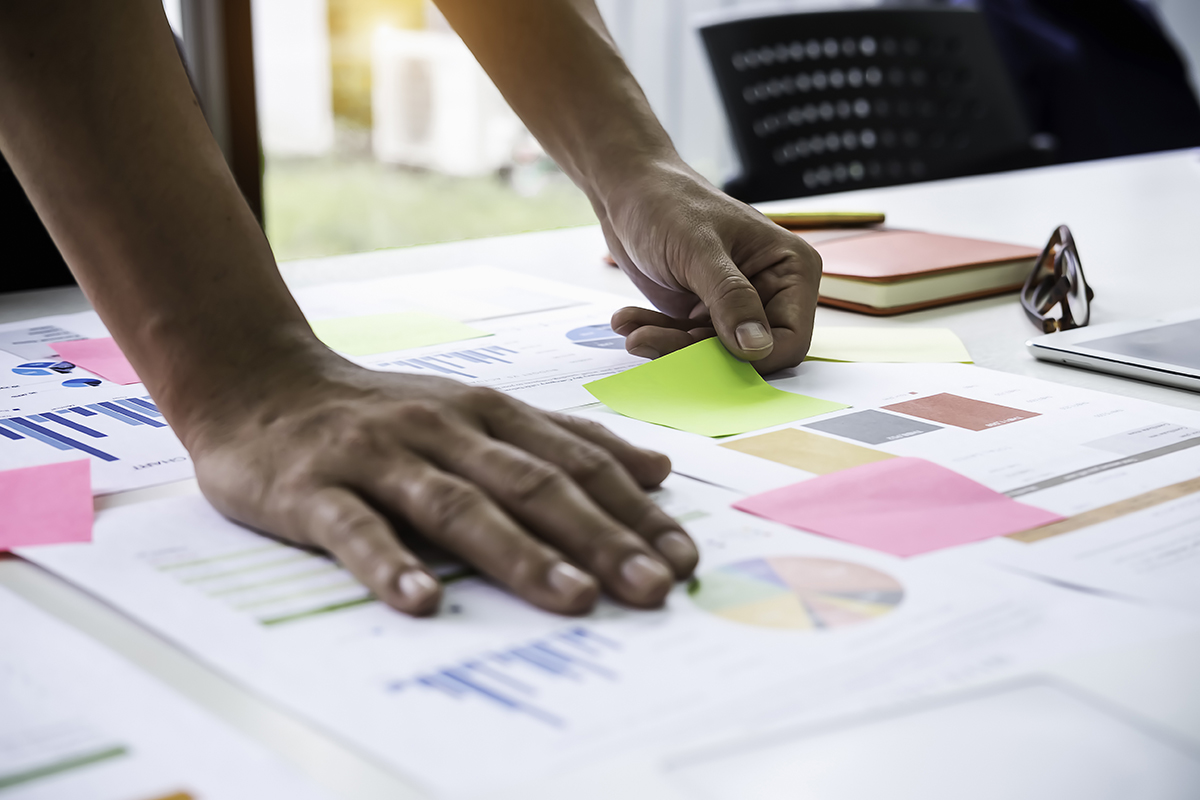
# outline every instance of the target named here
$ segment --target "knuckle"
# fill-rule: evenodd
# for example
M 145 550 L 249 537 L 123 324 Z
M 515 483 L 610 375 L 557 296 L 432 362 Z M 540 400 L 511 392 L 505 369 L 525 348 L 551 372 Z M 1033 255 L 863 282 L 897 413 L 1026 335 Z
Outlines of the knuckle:
M 612 474 L 617 468 L 617 464 L 613 457 L 599 447 L 582 445 L 575 448 L 566 455 L 564 467 L 567 474 L 577 483 L 585 485 L 598 479 Z
M 417 493 L 417 508 L 435 530 L 444 530 L 451 527 L 462 518 L 475 515 L 484 502 L 483 495 L 475 488 L 461 481 L 447 477 L 438 477 L 422 482 Z
M 375 516 L 364 507 L 331 504 L 323 506 L 318 518 L 314 536 L 316 543 L 328 550 L 335 552 L 347 546 L 376 524 Z
M 561 489 L 566 477 L 562 471 L 547 462 L 532 458 L 522 460 L 511 466 L 508 487 L 510 498 L 517 503 L 522 505 L 531 503 L 547 493 L 553 493 Z
M 725 273 L 717 283 L 714 289 L 714 295 L 718 302 L 724 303 L 757 301 L 758 296 L 756 291 L 746 278 L 739 272 L 731 270 Z
M 482 414 L 511 413 L 513 405 L 511 398 L 499 391 L 486 387 L 472 387 L 467 390 L 468 403 L 476 412 Z
M 436 430 L 443 429 L 449 425 L 448 415 L 444 409 L 437 404 L 430 401 L 420 400 L 418 401 L 409 401 L 402 404 L 396 413 L 402 425 L 407 428 Z

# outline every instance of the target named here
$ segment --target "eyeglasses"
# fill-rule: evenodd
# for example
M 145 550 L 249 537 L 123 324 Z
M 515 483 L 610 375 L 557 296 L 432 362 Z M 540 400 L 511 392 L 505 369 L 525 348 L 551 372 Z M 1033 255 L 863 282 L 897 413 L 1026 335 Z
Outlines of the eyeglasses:
M 1021 295 L 1022 306 L 1030 320 L 1046 334 L 1087 326 L 1090 316 L 1090 302 L 1094 297 L 1094 293 L 1085 280 L 1080 259 L 1071 233 L 1067 226 L 1061 224 L 1051 236 L 1024 285 Z

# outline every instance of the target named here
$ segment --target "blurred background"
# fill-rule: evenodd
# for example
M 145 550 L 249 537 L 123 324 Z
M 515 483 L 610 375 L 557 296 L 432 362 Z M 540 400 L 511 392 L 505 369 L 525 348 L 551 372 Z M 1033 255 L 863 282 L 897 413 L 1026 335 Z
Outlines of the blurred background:
M 205 112 L 280 260 L 329 255 L 595 223 L 588 199 L 548 159 L 429 0 L 163 0 L 167 16 L 180 38 Z M 757 13 L 861 8 L 898 3 L 735 0 L 598 0 L 598 5 L 624 55 L 685 160 L 718 185 L 739 171 L 720 97 L 696 27 L 707 19 Z M 1200 2 L 1193 0 L 1145 0 L 1186 63 L 1192 87 L 1200 84 Z

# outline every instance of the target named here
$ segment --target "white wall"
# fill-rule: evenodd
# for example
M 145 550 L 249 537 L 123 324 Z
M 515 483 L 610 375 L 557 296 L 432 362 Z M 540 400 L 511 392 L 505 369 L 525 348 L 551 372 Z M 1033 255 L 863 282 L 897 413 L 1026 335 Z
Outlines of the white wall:
M 255 78 L 260 130 L 264 151 L 270 155 L 320 155 L 332 149 L 334 142 L 330 48 L 326 0 L 252 0 L 252 18 L 254 41 Z

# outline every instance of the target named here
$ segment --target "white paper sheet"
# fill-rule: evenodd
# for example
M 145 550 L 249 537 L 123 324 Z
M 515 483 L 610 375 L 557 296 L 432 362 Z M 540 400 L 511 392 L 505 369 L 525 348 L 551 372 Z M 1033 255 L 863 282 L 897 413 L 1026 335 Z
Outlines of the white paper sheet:
M 151 800 L 183 792 L 199 800 L 241 800 L 248 797 L 317 800 L 328 796 L 259 745 L 221 723 L 73 629 L 0 586 L 0 794 L 7 800 L 49 800 L 53 798 L 87 798 L 91 800 Z
M 442 793 L 464 796 L 519 783 L 605 755 L 741 730 L 775 718 L 827 712 L 1002 675 L 1068 653 L 1180 630 L 1185 619 L 1080 595 L 968 564 L 951 569 L 892 557 L 774 525 L 728 509 L 734 495 L 677 476 L 659 498 L 666 509 L 686 523 L 703 549 L 699 588 L 724 586 L 714 572 L 724 565 L 792 558 L 834 560 L 849 577 L 809 604 L 817 628 L 763 626 L 770 615 L 753 608 L 769 578 L 716 591 L 706 611 L 681 584 L 661 612 L 631 612 L 609 603 L 578 621 L 540 612 L 477 578 L 450 583 L 440 617 L 409 619 L 370 599 L 345 572 L 324 559 L 281 546 L 224 521 L 198 497 L 107 510 L 98 517 L 94 545 L 27 548 L 19 553 L 93 592 L 278 703 L 309 717 L 407 775 Z M 863 570 L 881 572 L 899 585 L 898 590 L 866 585 Z

